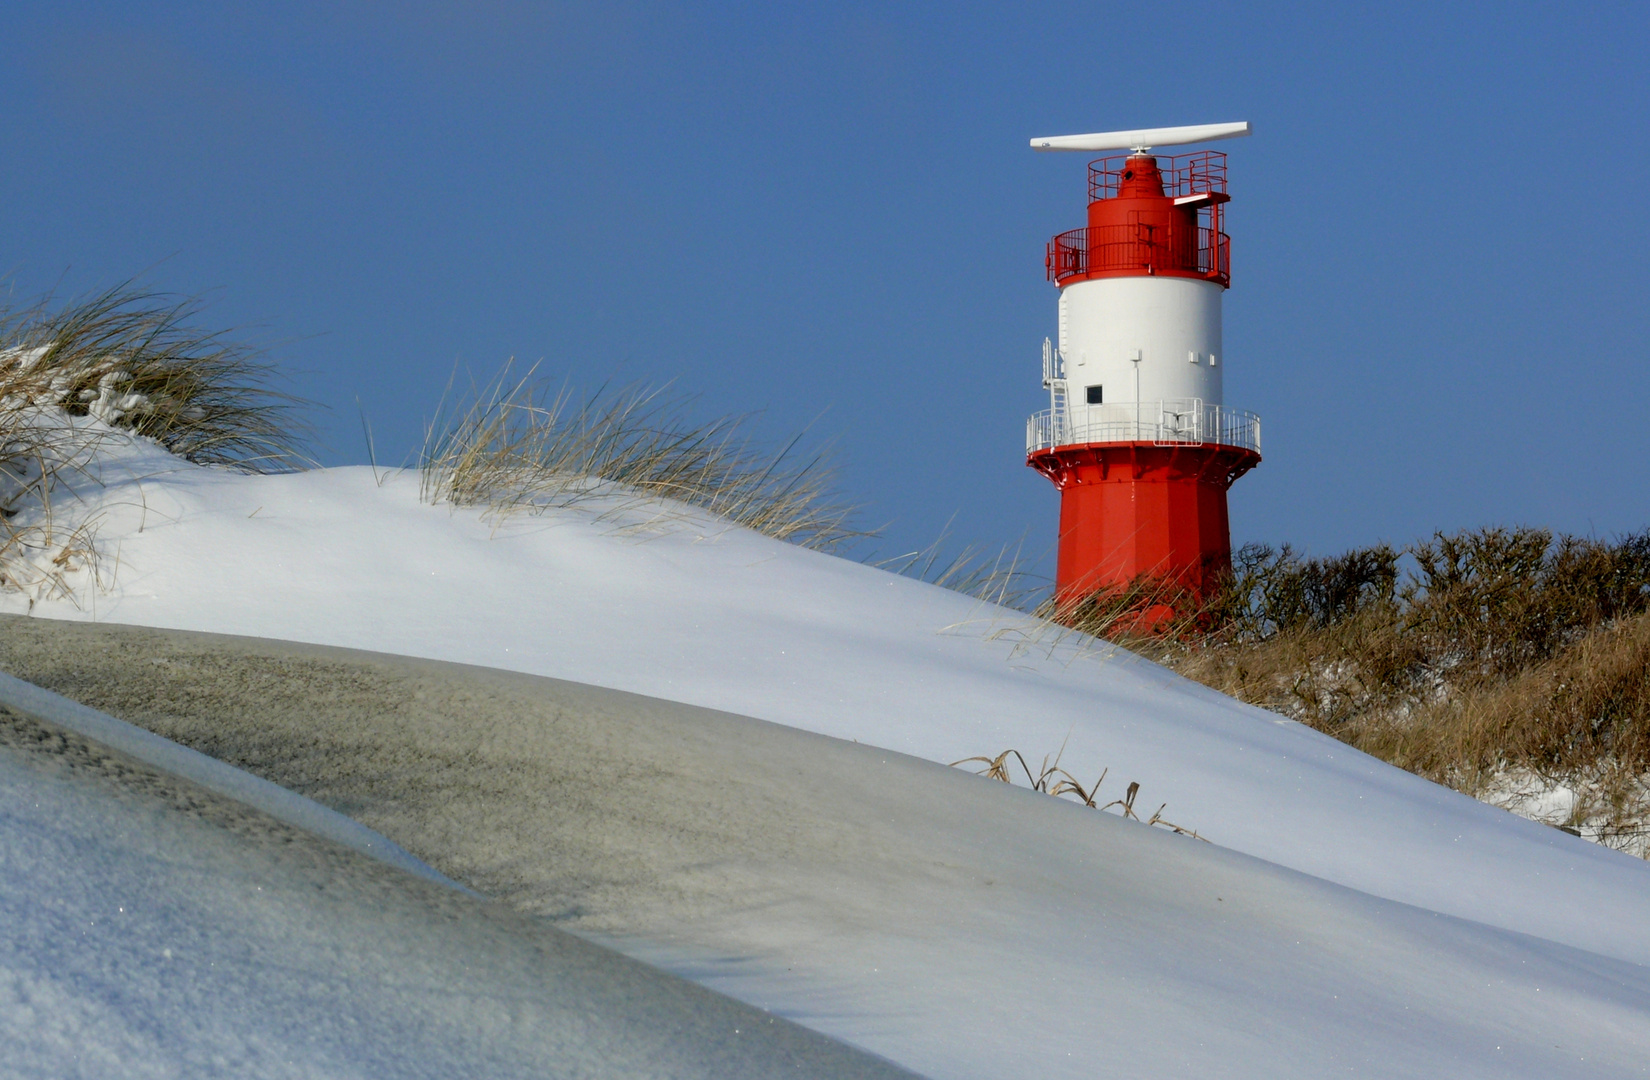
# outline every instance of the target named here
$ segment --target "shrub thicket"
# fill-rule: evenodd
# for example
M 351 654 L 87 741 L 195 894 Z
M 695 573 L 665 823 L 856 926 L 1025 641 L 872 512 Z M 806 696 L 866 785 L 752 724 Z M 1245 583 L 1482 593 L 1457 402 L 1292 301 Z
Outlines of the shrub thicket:
M 1650 807 L 1650 530 L 1607 542 L 1526 528 L 1488 528 L 1434 535 L 1400 550 L 1383 544 L 1328 558 L 1304 558 L 1290 549 L 1251 545 L 1238 549 L 1222 587 L 1203 600 L 1172 585 L 1144 580 L 1048 613 L 1061 622 L 1123 642 L 1216 689 L 1292 717 L 1392 763 L 1473 794 L 1495 793 L 1519 777 L 1536 786 L 1564 785 L 1580 793 L 1570 815 L 1604 838 L 1642 848 Z

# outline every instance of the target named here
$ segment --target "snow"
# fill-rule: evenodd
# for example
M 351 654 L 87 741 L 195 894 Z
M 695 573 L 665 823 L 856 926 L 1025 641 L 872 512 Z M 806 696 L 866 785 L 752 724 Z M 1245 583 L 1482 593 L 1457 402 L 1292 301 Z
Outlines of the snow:
M 166 773 L 276 817 L 287 824 L 361 852 L 387 864 L 450 887 L 462 888 L 385 838 L 350 819 L 286 789 L 129 724 L 0 672 L 0 705 L 73 732 Z
M 131 390 L 133 376 L 112 356 L 82 362 L 73 366 L 50 365 L 38 375 L 30 375 L 50 351 L 49 345 L 36 347 L 0 349 L 0 368 L 7 369 L 8 381 L 19 389 L 0 398 L 0 409 L 16 415 L 30 410 L 38 415 L 50 415 L 71 399 L 107 428 L 155 411 L 158 404 L 148 396 Z
M 1650 859 L 1650 820 L 1641 815 L 1624 817 L 1607 802 L 1612 787 L 1621 782 L 1608 763 L 1587 775 L 1565 779 L 1541 775 L 1526 769 L 1505 769 L 1493 777 L 1477 798 L 1532 820 L 1543 822 L 1640 858 Z M 1648 781 L 1636 776 L 1627 781 L 1645 795 Z
M 924 820 L 924 836 L 1028 885 L 1009 894 L 893 880 L 884 925 L 856 936 L 795 905 L 730 937 L 623 942 L 626 949 L 757 1003 L 777 1002 L 801 1018 L 933 1075 L 1013 1075 L 1030 1059 L 1126 1064 L 1159 1075 L 1321 1075 L 1329 1067 L 1396 1075 L 1640 1075 L 1650 1055 L 1650 866 L 1422 781 L 1296 724 L 1217 695 L 1131 656 L 931 586 L 726 527 L 683 508 L 574 509 L 506 520 L 419 503 L 416 476 L 353 468 L 257 478 L 186 466 L 140 444 L 105 458 L 101 488 L 83 487 L 71 513 L 96 524 L 99 556 L 77 598 L 0 594 L 0 611 L 332 644 L 557 677 L 735 713 L 941 763 L 1016 746 L 1033 762 L 1064 747 L 1061 765 L 1087 779 L 1108 771 L 1111 796 L 1138 780 L 1139 803 L 1212 840 L 1209 846 L 1022 792 L 1023 814 L 962 808 Z M 769 934 L 767 952 L 733 951 L 751 933 Z M 1005 799 L 1001 786 L 942 773 Z M 808 1012 L 810 986 L 826 1004 Z
M 419 879 L 76 735 L 0 717 L 0 1074 L 9 1078 L 266 1077 L 699 1077 L 708 1080 L 820 1073 L 889 1080 L 904 1073 L 845 1047 L 444 886 Z M 308 822 L 327 811 L 311 806 Z

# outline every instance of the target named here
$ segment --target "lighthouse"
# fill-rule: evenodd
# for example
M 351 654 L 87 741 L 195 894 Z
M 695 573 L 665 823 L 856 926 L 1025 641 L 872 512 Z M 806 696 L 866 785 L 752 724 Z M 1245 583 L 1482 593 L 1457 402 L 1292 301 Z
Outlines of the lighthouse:
M 1037 150 L 1128 151 L 1089 162 L 1087 226 L 1056 235 L 1047 245 L 1047 278 L 1059 288 L 1057 339 L 1043 342 L 1043 380 L 1050 406 L 1027 420 L 1027 464 L 1053 481 L 1061 496 L 1055 598 L 1061 604 L 1144 582 L 1204 595 L 1231 566 L 1227 492 L 1234 481 L 1261 461 L 1259 417 L 1225 407 L 1222 388 L 1228 361 L 1222 338 L 1222 299 L 1230 283 L 1230 241 L 1223 229 L 1227 192 L 1226 154 L 1207 149 L 1170 157 L 1151 153 L 1154 147 L 1200 143 L 1250 134 L 1247 122 L 1032 139 Z

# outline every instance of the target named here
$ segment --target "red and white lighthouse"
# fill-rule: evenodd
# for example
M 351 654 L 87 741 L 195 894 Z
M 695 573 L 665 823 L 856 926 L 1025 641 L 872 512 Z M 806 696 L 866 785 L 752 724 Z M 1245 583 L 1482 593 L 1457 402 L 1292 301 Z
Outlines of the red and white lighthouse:
M 1087 226 L 1054 236 L 1047 247 L 1046 274 L 1059 288 L 1058 343 L 1044 341 L 1043 376 L 1051 407 L 1027 420 L 1027 464 L 1047 476 L 1062 493 L 1055 598 L 1062 603 L 1150 578 L 1202 594 L 1231 564 L 1226 492 L 1232 483 L 1260 461 L 1260 419 L 1225 407 L 1221 387 L 1228 360 L 1222 342 L 1222 297 L 1230 282 L 1229 238 L 1222 229 L 1226 191 L 1226 155 L 1206 150 L 1173 157 L 1152 156 L 1152 147 L 1210 141 L 1249 134 L 1247 122 L 1033 139 L 1038 150 L 1130 151 L 1090 162 Z

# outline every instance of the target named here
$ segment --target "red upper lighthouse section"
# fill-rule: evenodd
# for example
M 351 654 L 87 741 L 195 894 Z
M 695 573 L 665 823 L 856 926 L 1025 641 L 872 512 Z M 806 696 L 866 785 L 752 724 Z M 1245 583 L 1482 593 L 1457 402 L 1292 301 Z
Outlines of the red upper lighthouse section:
M 1226 192 L 1226 154 L 1205 151 L 1161 159 L 1144 153 L 1103 158 L 1089 163 L 1088 227 L 1059 234 L 1048 245 L 1046 264 L 1048 279 L 1062 286 L 1089 279 L 1149 275 L 1183 277 L 1212 281 L 1230 287 L 1229 238 L 1222 230 L 1222 205 L 1230 200 Z

